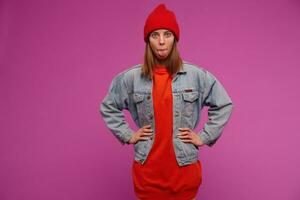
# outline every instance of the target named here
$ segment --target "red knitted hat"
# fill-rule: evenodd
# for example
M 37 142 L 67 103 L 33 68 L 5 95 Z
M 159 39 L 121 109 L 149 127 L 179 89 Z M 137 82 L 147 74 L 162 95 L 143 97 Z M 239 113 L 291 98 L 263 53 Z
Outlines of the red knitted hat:
M 179 27 L 177 23 L 175 14 L 171 11 L 166 9 L 165 5 L 164 4 L 160 4 L 151 12 L 146 20 L 144 27 L 144 41 L 147 42 L 149 34 L 153 31 L 157 29 L 167 29 L 173 32 L 178 42 L 180 34 Z

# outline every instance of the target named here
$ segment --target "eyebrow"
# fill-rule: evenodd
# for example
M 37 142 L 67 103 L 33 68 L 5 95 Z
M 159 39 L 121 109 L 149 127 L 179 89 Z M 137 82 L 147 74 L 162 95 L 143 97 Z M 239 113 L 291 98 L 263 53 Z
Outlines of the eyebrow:
M 172 31 L 167 30 L 162 33 L 165 33 L 170 32 Z M 153 31 L 153 33 L 160 33 L 157 31 Z

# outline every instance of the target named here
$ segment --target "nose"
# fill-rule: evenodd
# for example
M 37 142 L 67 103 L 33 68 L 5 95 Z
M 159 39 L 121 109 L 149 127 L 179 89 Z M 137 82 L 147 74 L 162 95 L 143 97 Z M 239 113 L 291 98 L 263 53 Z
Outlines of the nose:
M 160 36 L 159 42 L 162 46 L 165 42 L 165 40 L 164 36 Z

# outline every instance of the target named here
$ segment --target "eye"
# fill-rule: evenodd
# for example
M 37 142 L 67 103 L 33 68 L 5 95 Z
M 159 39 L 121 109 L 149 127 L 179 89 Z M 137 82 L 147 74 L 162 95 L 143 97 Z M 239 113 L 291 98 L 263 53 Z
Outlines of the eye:
M 155 31 L 155 33 L 153 33 L 152 32 L 151 37 L 155 39 L 156 37 L 157 39 L 158 35 Z
M 171 37 L 172 35 L 172 33 L 171 32 L 167 32 L 164 34 L 168 37 Z

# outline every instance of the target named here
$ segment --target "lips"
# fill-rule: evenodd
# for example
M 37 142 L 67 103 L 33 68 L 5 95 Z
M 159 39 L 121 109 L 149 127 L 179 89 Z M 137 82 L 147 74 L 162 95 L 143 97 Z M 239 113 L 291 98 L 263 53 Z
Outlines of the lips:
M 164 58 L 167 57 L 167 51 L 168 53 L 167 49 L 159 49 L 158 48 L 157 53 L 160 58 Z

